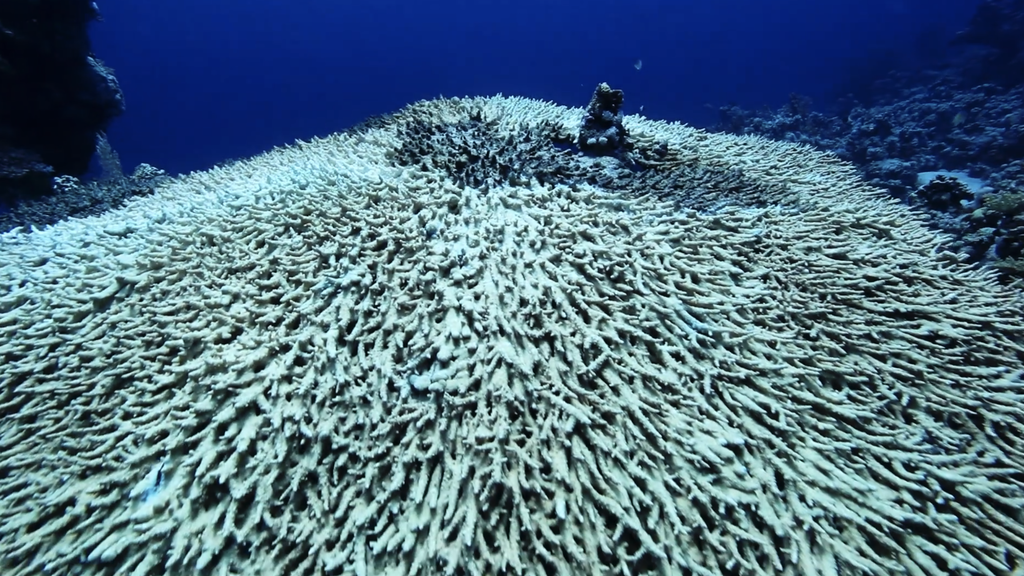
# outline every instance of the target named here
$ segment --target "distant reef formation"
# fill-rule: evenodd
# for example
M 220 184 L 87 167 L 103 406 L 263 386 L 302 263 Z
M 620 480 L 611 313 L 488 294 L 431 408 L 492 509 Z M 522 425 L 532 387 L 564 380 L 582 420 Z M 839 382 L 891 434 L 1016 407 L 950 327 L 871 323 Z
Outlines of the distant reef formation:
M 922 72 L 891 72 L 860 90 L 859 98 L 839 102 L 828 112 L 813 111 L 809 100 L 795 93 L 781 109 L 752 111 L 733 106 L 721 107 L 718 130 L 734 134 L 754 134 L 784 141 L 804 143 L 831 152 L 857 166 L 866 180 L 926 213 L 935 227 L 952 235 L 945 247 L 962 255 L 970 261 L 995 266 L 1007 282 L 1024 282 L 1024 68 L 1024 0 L 989 0 L 981 4 L 965 29 L 950 39 L 950 45 L 963 47 L 958 53 Z
M 953 40 L 953 44 L 975 45 L 989 48 L 987 55 L 990 64 L 987 69 L 1000 75 L 1005 74 L 1020 81 L 1024 73 L 1024 0 L 987 0 L 980 5 L 966 29 L 958 33 Z
M 0 203 L 8 206 L 51 194 L 53 190 L 53 178 L 59 176 L 80 176 L 86 173 L 97 144 L 97 138 L 125 108 L 123 94 L 112 71 L 91 53 L 88 32 L 89 23 L 99 17 L 97 5 L 89 0 L 4 0 L 0 5 Z

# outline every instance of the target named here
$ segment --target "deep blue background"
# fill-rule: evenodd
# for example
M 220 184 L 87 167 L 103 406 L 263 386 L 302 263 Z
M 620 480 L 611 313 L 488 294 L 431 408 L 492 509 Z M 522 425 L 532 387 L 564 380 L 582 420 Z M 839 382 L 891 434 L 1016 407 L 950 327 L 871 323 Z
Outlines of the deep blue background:
M 973 0 L 589 0 L 582 2 L 547 0 L 342 1 L 338 0 L 179 0 L 170 2 L 98 0 L 104 21 L 92 25 L 93 51 L 115 70 L 127 98 L 127 111 L 108 132 L 127 170 L 144 161 L 173 172 L 196 170 L 227 159 L 253 155 L 274 146 L 337 131 L 373 115 L 393 111 L 415 100 L 444 96 L 515 94 L 584 107 L 595 85 L 603 80 L 625 91 L 629 113 L 644 105 L 644 115 L 706 126 L 717 120 L 717 106 L 732 102 L 748 107 L 781 106 L 794 91 L 811 97 L 822 108 L 867 67 L 918 66 L 969 19 L 979 2 Z M 632 67 L 637 57 L 643 60 L 642 71 Z

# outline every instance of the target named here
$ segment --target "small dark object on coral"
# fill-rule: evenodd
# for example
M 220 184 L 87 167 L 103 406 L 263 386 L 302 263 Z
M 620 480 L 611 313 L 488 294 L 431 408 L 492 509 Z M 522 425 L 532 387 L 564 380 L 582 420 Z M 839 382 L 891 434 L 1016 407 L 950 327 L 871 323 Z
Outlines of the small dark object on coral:
M 607 83 L 602 83 L 597 86 L 588 107 L 580 131 L 577 142 L 579 149 L 585 152 L 601 156 L 617 156 L 624 159 L 628 156 L 631 146 L 627 139 L 628 135 L 623 123 L 622 107 L 624 98 L 622 90 L 612 90 Z

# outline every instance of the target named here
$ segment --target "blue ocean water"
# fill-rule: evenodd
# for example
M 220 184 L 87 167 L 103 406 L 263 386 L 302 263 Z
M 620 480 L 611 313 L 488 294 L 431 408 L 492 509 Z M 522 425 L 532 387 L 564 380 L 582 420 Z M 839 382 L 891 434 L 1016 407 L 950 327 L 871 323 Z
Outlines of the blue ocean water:
M 941 56 L 947 38 L 964 26 L 979 3 L 965 0 L 819 0 L 686 2 L 662 0 L 601 0 L 581 2 L 526 0 L 464 1 L 295 2 L 282 0 L 143 2 L 136 0 L 100 0 L 101 21 L 92 25 L 93 52 L 115 70 L 127 102 L 127 110 L 109 129 L 109 137 L 127 169 L 145 161 L 173 173 L 201 169 L 230 158 L 245 157 L 282 144 L 343 129 L 373 115 L 386 113 L 423 98 L 501 93 L 553 100 L 566 105 L 584 106 L 597 82 L 605 81 L 625 91 L 628 113 L 644 107 L 644 115 L 707 127 L 717 120 L 719 106 L 732 102 L 747 108 L 778 107 L 794 92 L 810 97 L 815 107 L 827 107 L 837 94 L 897 67 L 914 68 Z

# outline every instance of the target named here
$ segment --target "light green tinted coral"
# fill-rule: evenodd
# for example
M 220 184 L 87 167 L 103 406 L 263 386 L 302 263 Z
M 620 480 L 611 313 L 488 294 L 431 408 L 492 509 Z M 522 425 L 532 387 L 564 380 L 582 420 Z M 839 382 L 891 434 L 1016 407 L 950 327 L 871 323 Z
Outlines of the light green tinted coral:
M 986 196 L 983 201 L 985 206 L 990 209 L 1003 214 L 1016 214 L 1024 211 L 1024 193 L 1012 192 L 1003 192 L 1003 193 Z

